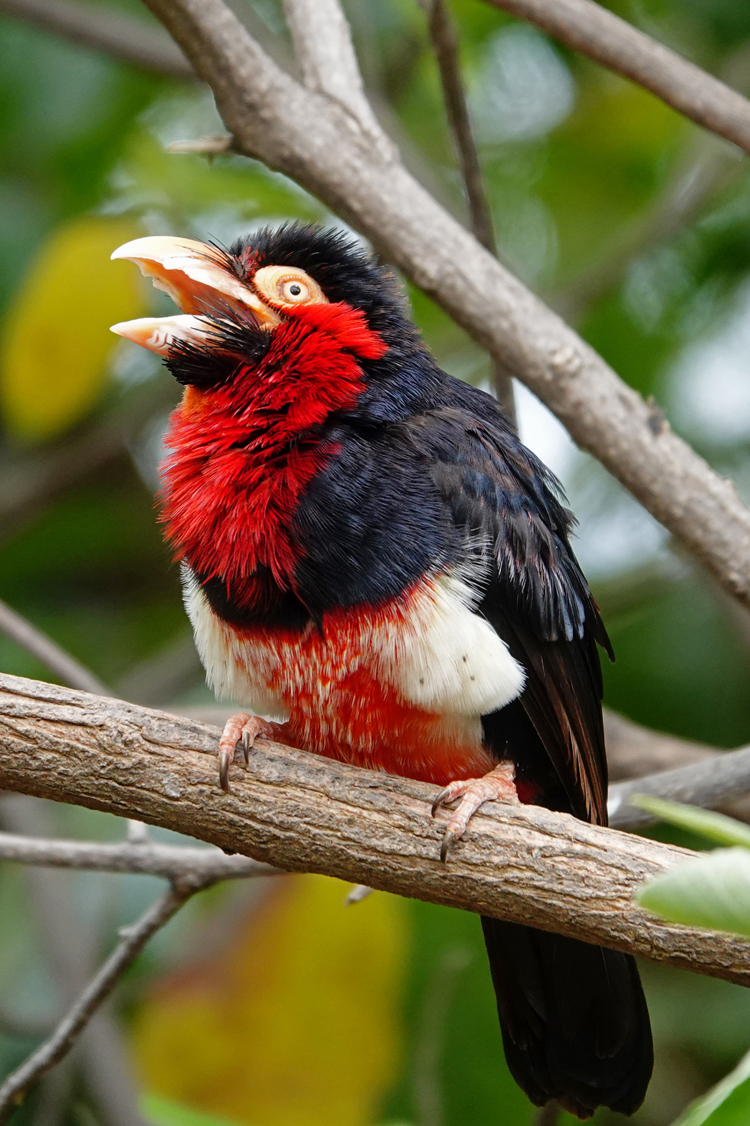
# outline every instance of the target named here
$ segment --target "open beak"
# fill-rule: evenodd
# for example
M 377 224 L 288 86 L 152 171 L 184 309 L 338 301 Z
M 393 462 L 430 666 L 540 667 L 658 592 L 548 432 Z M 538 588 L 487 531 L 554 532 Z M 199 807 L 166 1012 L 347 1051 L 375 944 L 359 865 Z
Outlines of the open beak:
M 182 311 L 182 315 L 159 318 L 142 318 L 113 325 L 111 331 L 129 339 L 161 355 L 167 356 L 171 346 L 179 341 L 198 344 L 215 339 L 215 329 L 207 318 L 239 313 L 262 329 L 271 330 L 280 323 L 280 318 L 231 272 L 219 250 L 201 242 L 169 236 L 154 236 L 136 239 L 121 246 L 111 255 L 111 259 L 126 259 L 136 263 L 144 276 L 151 278 L 155 287 L 169 294 Z

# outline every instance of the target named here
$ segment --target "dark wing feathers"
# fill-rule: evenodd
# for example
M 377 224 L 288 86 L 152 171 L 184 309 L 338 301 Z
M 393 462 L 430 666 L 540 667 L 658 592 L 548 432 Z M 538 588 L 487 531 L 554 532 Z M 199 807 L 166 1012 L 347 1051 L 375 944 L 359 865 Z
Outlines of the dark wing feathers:
M 428 469 L 457 526 L 486 545 L 494 563 L 479 607 L 527 671 L 527 682 L 520 701 L 556 771 L 574 813 L 588 820 L 605 823 L 607 774 L 601 713 L 602 680 L 596 642 L 611 654 L 611 646 L 585 580 L 567 539 L 574 519 L 560 501 L 561 489 L 552 474 L 520 443 L 498 411 L 482 396 L 483 419 L 462 406 L 437 408 L 407 423 L 409 439 Z

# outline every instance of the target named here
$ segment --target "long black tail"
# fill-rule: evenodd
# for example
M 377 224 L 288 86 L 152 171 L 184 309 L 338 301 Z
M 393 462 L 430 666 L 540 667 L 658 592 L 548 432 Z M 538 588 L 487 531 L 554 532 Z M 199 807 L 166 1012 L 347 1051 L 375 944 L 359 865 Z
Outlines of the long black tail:
M 652 1071 L 653 1049 L 649 1017 L 638 972 L 632 956 L 527 927 L 484 917 L 482 922 L 496 996 L 506 1057 L 512 1075 L 534 1104 L 541 1106 L 553 1098 L 579 1118 L 589 1118 L 600 1104 L 631 1115 L 643 1101 Z

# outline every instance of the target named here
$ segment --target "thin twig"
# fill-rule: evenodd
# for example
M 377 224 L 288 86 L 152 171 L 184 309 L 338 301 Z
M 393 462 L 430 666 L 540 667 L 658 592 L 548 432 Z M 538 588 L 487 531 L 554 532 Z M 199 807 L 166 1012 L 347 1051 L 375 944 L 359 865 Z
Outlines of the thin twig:
M 707 129 L 724 137 L 750 153 L 750 102 L 724 83 L 591 0 L 487 0 L 491 4 L 538 26 L 571 48 L 646 88 L 680 113 Z
M 427 13 L 430 36 L 439 71 L 447 118 L 456 149 L 467 201 L 472 232 L 480 243 L 491 253 L 497 257 L 497 248 L 492 214 L 486 192 L 478 153 L 473 134 L 465 89 L 461 70 L 457 29 L 444 0 L 420 0 Z M 515 405 L 512 378 L 498 361 L 493 360 L 493 381 L 498 399 L 507 415 L 516 423 Z
M 214 882 L 184 879 L 174 883 L 144 914 L 134 925 L 121 931 L 121 941 L 59 1023 L 47 1041 L 7 1078 L 0 1088 L 0 1126 L 8 1121 L 11 1115 L 23 1101 L 29 1089 L 69 1052 L 85 1027 L 154 933 L 166 924 L 191 896 Z
M 160 379 L 148 382 L 117 398 L 105 413 L 80 432 L 43 452 L 39 450 L 21 455 L 0 459 L 0 542 L 15 534 L 72 484 L 124 452 L 133 436 L 158 412 L 171 409 L 177 398 L 175 389 L 168 380 Z
M 279 869 L 239 855 L 227 855 L 219 849 L 158 844 L 102 843 L 32 837 L 20 834 L 0 832 L 0 860 L 58 868 L 154 875 L 172 879 L 194 876 L 201 879 L 242 879 L 252 877 L 281 875 Z
M 47 635 L 5 603 L 0 600 L 0 631 L 36 658 L 68 686 L 99 695 L 109 695 L 110 691 L 92 672 L 63 649 Z
M 666 187 L 643 213 L 638 215 L 613 237 L 599 258 L 570 281 L 560 293 L 549 296 L 550 303 L 572 323 L 578 323 L 591 306 L 609 294 L 622 280 L 629 266 L 639 257 L 650 253 L 697 219 L 709 201 L 740 176 L 743 166 L 738 152 L 702 135 L 700 140 L 712 142 L 707 153 L 705 144 L 700 146 L 704 151 L 699 155 L 692 153 L 681 165 Z
M 712 135 L 697 133 L 663 188 L 644 210 L 615 235 L 605 247 L 600 257 L 569 282 L 561 294 L 549 296 L 550 304 L 575 324 L 591 305 L 605 296 L 620 283 L 629 265 L 640 256 L 649 253 L 692 223 L 715 196 L 737 180 L 744 171 L 743 154 L 719 141 Z M 744 42 L 722 62 L 719 76 L 746 97 L 749 89 L 750 65 L 750 44 Z
M 24 873 L 30 908 L 47 967 L 59 996 L 60 1014 L 64 1013 L 92 976 L 99 957 L 97 928 L 82 921 L 74 903 L 70 879 L 60 878 L 60 874 L 31 865 Z M 138 1090 L 122 1031 L 114 1013 L 106 1007 L 94 1014 L 76 1062 L 75 1072 L 82 1071 L 90 1097 L 106 1126 L 148 1126 L 138 1109 Z M 0 799 L 0 817 L 4 826 L 14 833 L 47 838 L 55 831 L 54 807 L 32 798 L 5 796 Z M 39 1042 L 49 1034 L 49 1027 L 39 1034 Z
M 474 139 L 460 64 L 458 30 L 444 0 L 421 0 L 422 6 L 426 11 L 431 41 L 439 71 L 446 113 L 458 156 L 470 214 L 472 231 L 480 243 L 493 254 L 497 253 L 493 220 L 485 189 L 478 153 Z

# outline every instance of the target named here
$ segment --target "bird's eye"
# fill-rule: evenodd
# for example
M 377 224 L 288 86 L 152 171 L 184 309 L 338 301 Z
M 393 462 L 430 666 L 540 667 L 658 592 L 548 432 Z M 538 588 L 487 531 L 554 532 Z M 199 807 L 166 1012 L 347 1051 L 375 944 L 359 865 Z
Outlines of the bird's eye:
M 291 279 L 287 278 L 281 280 L 278 287 L 280 296 L 283 301 L 290 303 L 301 303 L 307 301 L 310 296 L 310 291 L 308 286 L 303 282 L 296 278 Z
M 326 298 L 317 282 L 304 271 L 292 266 L 271 265 L 260 268 L 254 276 L 253 281 L 257 292 L 274 306 L 289 307 L 326 303 Z

